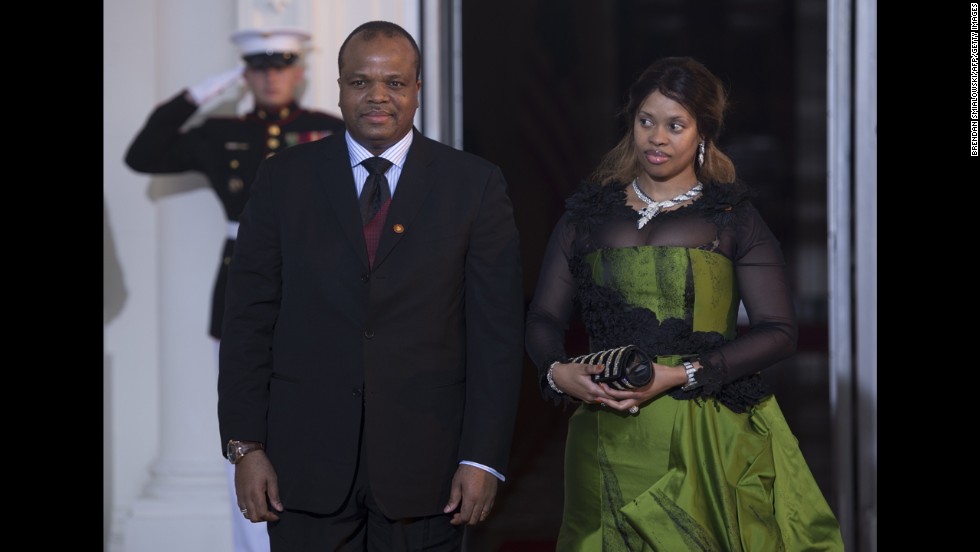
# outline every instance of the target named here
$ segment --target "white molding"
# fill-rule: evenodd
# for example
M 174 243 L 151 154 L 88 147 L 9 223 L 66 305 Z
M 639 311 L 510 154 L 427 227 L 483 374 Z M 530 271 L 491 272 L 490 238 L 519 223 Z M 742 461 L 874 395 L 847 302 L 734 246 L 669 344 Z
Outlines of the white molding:
M 858 550 L 872 552 L 877 550 L 877 76 L 877 0 L 858 0 L 855 25 L 855 177 L 855 301 L 856 413 L 856 481 L 856 514 Z
M 853 148 L 851 119 L 852 113 L 851 93 L 852 43 L 850 34 L 853 26 L 851 0 L 829 0 L 827 19 L 827 174 L 828 260 L 830 371 L 830 402 L 836 503 L 832 505 L 840 524 L 845 547 L 850 549 L 855 541 L 854 510 L 853 413 L 853 345 L 851 336 L 853 313 L 851 303 L 853 285 L 851 273 L 853 260 L 851 223 L 852 179 L 851 153 Z

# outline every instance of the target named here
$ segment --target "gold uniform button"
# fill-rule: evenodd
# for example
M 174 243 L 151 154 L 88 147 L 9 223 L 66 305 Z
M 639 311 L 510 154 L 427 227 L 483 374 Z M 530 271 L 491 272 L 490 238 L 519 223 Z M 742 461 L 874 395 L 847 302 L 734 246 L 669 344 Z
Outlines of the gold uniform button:
M 229 256 L 225 256 L 223 259 L 223 261 L 225 265 L 229 265 L 231 261 L 231 257 Z
M 229 179 L 228 184 L 229 191 L 233 193 L 237 193 L 241 191 L 244 187 L 244 183 L 242 179 L 236 176 L 234 176 Z
M 290 115 L 290 111 L 288 107 L 285 107 L 280 110 L 280 118 L 284 119 Z
M 280 126 L 273 124 L 269 126 L 267 130 L 268 130 L 269 135 L 274 136 L 279 136 L 281 132 Z
M 273 149 L 273 150 L 278 148 L 280 144 L 279 140 L 275 138 L 269 138 L 267 141 L 267 145 L 269 149 Z
M 392 228 L 392 229 L 396 234 L 400 234 L 405 232 L 405 227 L 401 224 L 394 224 Z
M 240 164 L 238 160 L 236 159 L 232 159 L 229 164 L 230 168 L 234 169 L 238 168 Z

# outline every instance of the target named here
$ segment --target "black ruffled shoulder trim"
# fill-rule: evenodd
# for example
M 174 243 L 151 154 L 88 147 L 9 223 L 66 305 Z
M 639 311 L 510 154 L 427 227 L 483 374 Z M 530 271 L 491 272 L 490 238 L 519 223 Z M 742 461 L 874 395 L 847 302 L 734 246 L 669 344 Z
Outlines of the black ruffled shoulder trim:
M 583 182 L 577 191 L 566 200 L 566 209 L 577 229 L 590 233 L 595 228 L 611 220 L 636 218 L 635 211 L 626 204 L 627 197 L 624 187 L 617 184 L 603 185 L 587 182 Z
M 739 211 L 738 207 L 756 195 L 755 191 L 740 181 L 725 184 L 713 183 L 705 183 L 701 197 L 691 206 L 697 211 L 701 212 L 703 216 L 719 227 L 729 226 L 735 222 Z

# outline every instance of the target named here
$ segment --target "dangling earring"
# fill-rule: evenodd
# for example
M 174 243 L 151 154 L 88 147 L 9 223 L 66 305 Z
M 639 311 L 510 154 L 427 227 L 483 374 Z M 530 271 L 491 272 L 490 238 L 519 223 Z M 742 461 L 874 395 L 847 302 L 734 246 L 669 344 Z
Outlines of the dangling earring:
M 702 167 L 704 163 L 705 147 L 705 142 L 702 140 L 699 145 L 698 161 L 698 168 Z

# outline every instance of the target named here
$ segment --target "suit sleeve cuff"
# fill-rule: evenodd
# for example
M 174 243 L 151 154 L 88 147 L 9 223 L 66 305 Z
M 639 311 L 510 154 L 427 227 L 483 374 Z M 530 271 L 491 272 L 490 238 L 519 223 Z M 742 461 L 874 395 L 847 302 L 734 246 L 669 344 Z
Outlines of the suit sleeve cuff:
M 469 461 L 464 461 L 459 462 L 462 464 L 473 466 L 484 470 L 492 474 L 496 477 L 503 482 L 506 480 L 504 476 L 495 470 L 489 467 L 475 462 Z

